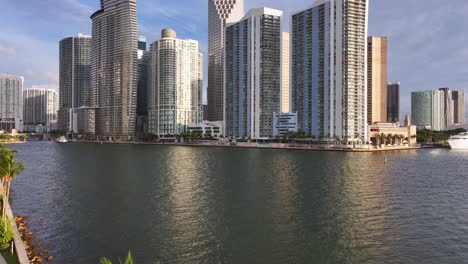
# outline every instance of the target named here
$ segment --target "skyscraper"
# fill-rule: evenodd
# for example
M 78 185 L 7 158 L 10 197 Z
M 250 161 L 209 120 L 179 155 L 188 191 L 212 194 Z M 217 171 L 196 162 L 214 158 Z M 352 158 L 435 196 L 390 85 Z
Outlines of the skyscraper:
M 147 129 L 148 103 L 148 89 L 147 91 L 148 75 L 147 73 L 148 69 L 148 57 L 146 37 L 142 36 L 139 36 L 138 45 L 138 76 L 137 99 L 137 110 L 136 133 L 139 134 L 144 134 Z
M 208 51 L 208 86 L 207 90 L 208 106 L 208 117 L 210 121 L 223 121 L 224 99 L 224 50 L 225 38 L 224 36 L 226 23 L 231 23 L 240 20 L 244 15 L 244 0 L 208 0 L 208 13 L 209 17 L 208 32 L 209 36 Z
M 452 93 L 449 88 L 438 88 L 440 89 L 438 90 L 442 92 L 442 98 L 443 102 L 442 106 L 443 126 L 442 124 L 443 130 L 446 130 L 450 125 L 454 124 L 454 111 L 453 106 Z
M 367 37 L 368 15 L 368 0 L 318 0 L 311 8 L 292 15 L 291 51 L 292 112 L 298 112 L 298 128 L 315 136 L 323 135 L 332 137 L 337 136 L 344 139 L 351 140 L 358 138 L 367 138 Z
M 464 90 L 454 90 L 456 91 L 452 91 L 452 98 L 453 102 L 454 116 L 453 120 L 455 124 L 465 124 L 465 99 Z
M 24 78 L 13 74 L 0 73 L 0 130 L 7 131 L 5 132 L 11 133 L 14 128 L 17 131 L 23 131 L 23 99 L 22 95 L 23 91 Z
M 284 114 L 290 112 L 290 55 L 290 36 L 289 32 L 282 32 L 282 55 L 281 68 L 282 66 L 281 73 L 282 83 L 281 110 Z
M 368 96 L 367 100 L 368 108 L 368 124 L 372 124 L 374 122 L 382 122 L 387 120 L 387 37 L 372 37 L 372 36 L 368 38 L 368 77 L 367 88 Z
M 80 34 L 76 35 L 78 36 L 66 38 L 60 41 L 59 48 L 59 75 L 60 79 L 59 84 L 59 99 L 58 126 L 59 130 L 66 131 L 67 133 L 71 131 L 78 132 L 76 128 L 76 109 L 83 106 L 90 106 L 91 82 L 91 37 Z
M 400 119 L 400 84 L 401 83 L 398 82 L 394 83 L 389 83 L 387 86 L 387 122 L 398 122 Z
M 34 131 L 35 127 L 41 125 L 39 126 L 47 127 L 47 131 L 52 130 L 57 120 L 57 114 L 59 102 L 59 96 L 57 92 L 52 89 L 40 88 L 36 88 L 32 87 L 34 88 L 27 89 L 23 91 L 23 96 L 24 104 L 23 102 L 24 111 L 23 109 L 24 117 L 24 126 L 25 130 L 30 131 Z
M 149 79 L 148 94 L 148 105 L 149 133 L 160 135 L 173 135 L 182 133 L 187 131 L 187 127 L 189 123 L 193 123 L 197 124 L 202 122 L 203 116 L 202 94 L 203 90 L 203 57 L 199 50 L 198 42 L 194 40 L 185 40 L 176 38 L 176 32 L 171 29 L 164 29 L 161 35 L 161 39 L 153 43 L 150 48 L 148 79 Z
M 251 9 L 246 16 L 239 22 L 227 25 L 226 29 L 225 66 L 225 128 L 227 136 L 236 137 L 266 138 L 273 136 L 273 114 L 281 111 L 281 61 L 282 57 L 281 48 L 281 11 L 267 8 Z
M 99 107 L 99 134 L 110 137 L 131 136 L 135 133 L 138 68 L 138 30 L 136 0 L 101 0 L 101 9 L 92 15 L 91 68 L 92 90 L 91 97 L 92 107 Z
M 412 92 L 411 99 L 411 119 L 413 124 L 417 126 L 418 129 L 429 129 L 437 131 L 441 131 L 446 130 L 447 126 L 447 115 L 446 111 L 447 107 L 446 103 L 447 103 L 444 91 L 440 90 L 431 90 L 429 91 Z

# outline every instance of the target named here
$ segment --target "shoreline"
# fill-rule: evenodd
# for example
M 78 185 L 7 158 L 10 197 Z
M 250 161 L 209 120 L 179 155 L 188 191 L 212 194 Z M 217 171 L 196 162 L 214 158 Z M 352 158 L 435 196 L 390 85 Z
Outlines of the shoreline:
M 335 145 L 315 145 L 297 144 L 277 143 L 265 144 L 263 147 L 261 144 L 251 143 L 237 143 L 237 145 L 230 145 L 227 143 L 218 144 L 198 143 L 169 143 L 147 142 L 124 142 L 92 141 L 70 141 L 67 143 L 79 144 L 114 144 L 137 145 L 149 145 L 168 146 L 191 147 L 227 148 L 238 149 L 258 149 L 281 150 L 291 150 L 337 152 L 349 152 L 368 153 L 377 152 L 400 151 L 427 149 L 442 148 L 438 146 L 430 147 L 412 146 L 400 146 L 375 149 L 377 148 L 364 148 L 338 147 Z M 58 143 L 61 144 L 67 144 L 65 143 Z
M 6 213 L 8 218 L 10 219 L 13 230 L 14 237 L 13 241 L 15 249 L 15 254 L 18 259 L 19 264 L 28 264 L 30 263 L 26 248 L 19 231 L 18 226 L 16 222 L 11 208 L 9 203 L 7 203 Z

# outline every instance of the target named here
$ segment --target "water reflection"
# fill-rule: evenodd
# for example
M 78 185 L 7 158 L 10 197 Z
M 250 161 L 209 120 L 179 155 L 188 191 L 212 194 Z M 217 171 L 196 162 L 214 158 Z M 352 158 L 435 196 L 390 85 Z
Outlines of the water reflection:
M 30 168 L 13 183 L 12 203 L 16 213 L 30 216 L 34 233 L 55 258 L 57 263 L 96 263 L 100 256 L 119 256 L 132 249 L 138 263 L 153 263 L 156 259 L 166 263 L 434 263 L 468 263 L 468 157 L 465 153 L 445 150 L 429 150 L 366 154 L 293 151 L 251 150 L 154 146 L 86 145 L 43 143 L 30 143 L 16 146 L 19 158 Z

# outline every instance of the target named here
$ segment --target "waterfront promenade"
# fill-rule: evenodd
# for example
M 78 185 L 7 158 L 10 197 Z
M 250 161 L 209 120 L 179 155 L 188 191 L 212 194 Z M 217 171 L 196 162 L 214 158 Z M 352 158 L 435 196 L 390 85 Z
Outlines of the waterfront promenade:
M 105 144 L 123 144 L 146 145 L 161 145 L 174 146 L 197 147 L 231 148 L 265 149 L 290 150 L 321 151 L 344 152 L 372 152 L 395 151 L 422 149 L 421 145 L 416 144 L 411 146 L 407 145 L 391 145 L 378 147 L 371 145 L 362 145 L 358 144 L 352 145 L 344 145 L 328 144 L 324 143 L 320 144 L 290 143 L 266 143 L 244 142 L 231 142 L 209 141 L 183 142 L 150 142 L 128 141 L 84 141 L 81 140 L 77 141 L 69 141 L 69 143 Z

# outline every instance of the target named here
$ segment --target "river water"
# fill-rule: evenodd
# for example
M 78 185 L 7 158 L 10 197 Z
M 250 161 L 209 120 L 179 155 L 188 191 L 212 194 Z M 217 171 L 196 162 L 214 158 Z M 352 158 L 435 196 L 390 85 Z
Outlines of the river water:
M 12 205 L 15 214 L 28 216 L 36 240 L 55 257 L 55 263 L 80 264 L 97 263 L 100 256 L 119 257 L 131 250 L 138 264 L 169 263 L 366 263 L 468 263 L 468 152 L 458 152 L 442 149 L 379 153 L 309 152 L 305 151 L 177 147 L 171 146 L 125 145 L 60 144 L 52 142 L 30 142 L 26 144 L 9 146 L 18 151 L 17 156 L 28 169 L 13 182 Z

